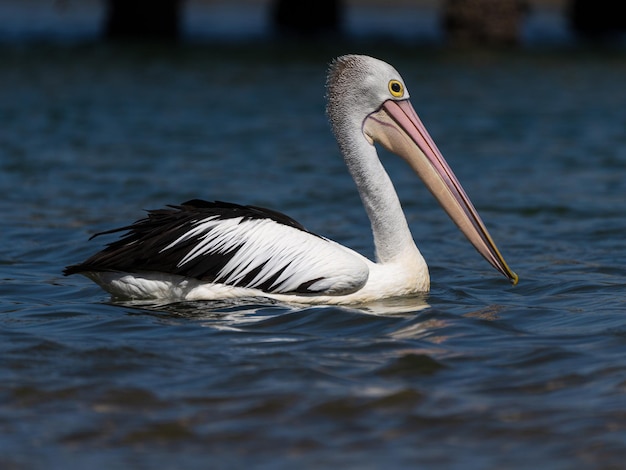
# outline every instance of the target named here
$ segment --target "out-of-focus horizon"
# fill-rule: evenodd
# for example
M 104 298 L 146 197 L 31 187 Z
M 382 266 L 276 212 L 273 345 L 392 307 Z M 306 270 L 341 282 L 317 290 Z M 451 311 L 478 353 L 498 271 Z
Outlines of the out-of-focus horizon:
M 338 2 L 315 2 L 314 6 L 336 3 L 341 6 L 339 31 L 344 39 L 390 38 L 411 43 L 440 43 L 450 40 L 474 42 L 468 30 L 489 20 L 478 9 L 497 15 L 488 8 L 490 0 L 356 0 Z M 94 41 L 110 36 L 112 12 L 122 4 L 121 10 L 141 1 L 89 0 L 5 0 L 0 5 L 0 42 L 45 41 Z M 288 5 L 287 12 L 303 8 L 304 3 L 275 0 L 164 0 L 149 3 L 156 8 L 164 4 L 177 7 L 176 36 L 185 41 L 244 41 L 272 39 L 280 32 L 277 15 L 278 4 Z M 596 18 L 589 8 L 601 11 L 614 8 L 605 16 L 618 19 L 617 24 L 625 22 L 620 13 L 626 8 L 601 0 L 503 0 L 496 2 L 490 1 L 494 6 L 511 5 L 520 10 L 512 15 L 507 26 L 499 16 L 496 21 L 496 27 L 507 29 L 517 44 L 566 44 L 591 36 L 584 31 L 585 25 L 577 27 L 571 11 L 575 8 L 581 9 L 583 19 Z M 609 31 L 610 42 L 623 41 L 623 28 L 609 26 Z M 592 31 L 592 37 L 603 36 L 603 31 Z M 127 13 L 116 11 L 123 16 Z

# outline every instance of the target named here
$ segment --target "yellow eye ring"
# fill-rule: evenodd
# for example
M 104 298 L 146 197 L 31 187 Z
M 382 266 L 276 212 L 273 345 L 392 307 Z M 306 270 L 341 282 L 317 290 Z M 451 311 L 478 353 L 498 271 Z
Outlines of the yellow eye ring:
M 392 96 L 396 97 L 397 98 L 402 97 L 404 94 L 404 88 L 401 82 L 400 81 L 393 79 L 395 80 L 390 80 L 388 84 L 388 88 Z

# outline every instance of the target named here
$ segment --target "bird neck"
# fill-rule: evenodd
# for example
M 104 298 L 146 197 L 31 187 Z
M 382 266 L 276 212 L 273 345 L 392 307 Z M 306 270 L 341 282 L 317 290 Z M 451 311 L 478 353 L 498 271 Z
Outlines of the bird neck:
M 354 139 L 342 138 L 341 133 L 338 137 L 338 141 L 347 166 L 356 184 L 371 224 L 376 252 L 377 261 L 381 263 L 393 263 L 416 256 L 423 259 L 414 242 L 398 197 L 394 187 L 378 156 L 375 147 L 366 140 L 359 128 L 358 136 L 353 132 Z

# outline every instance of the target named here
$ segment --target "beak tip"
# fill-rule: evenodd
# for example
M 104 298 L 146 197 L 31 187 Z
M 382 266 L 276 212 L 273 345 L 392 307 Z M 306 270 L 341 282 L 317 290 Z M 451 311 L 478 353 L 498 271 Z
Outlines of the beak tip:
M 519 277 L 518 276 L 515 272 L 511 271 L 510 274 L 509 278 L 511 283 L 513 286 L 517 285 L 519 281 Z

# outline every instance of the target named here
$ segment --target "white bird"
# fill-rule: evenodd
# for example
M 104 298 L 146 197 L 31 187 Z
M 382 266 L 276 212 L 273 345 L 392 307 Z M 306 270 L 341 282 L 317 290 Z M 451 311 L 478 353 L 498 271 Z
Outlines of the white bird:
M 371 224 L 375 245 L 376 263 L 331 240 L 314 234 L 292 219 L 280 213 L 259 207 L 197 200 L 149 212 L 147 217 L 128 226 L 103 233 L 126 231 L 125 235 L 82 263 L 67 267 L 64 274 L 82 273 L 117 298 L 166 301 L 219 299 L 263 296 L 281 301 L 311 304 L 354 304 L 428 291 L 430 287 L 428 266 L 414 242 L 395 189 L 376 152 L 375 143 L 402 157 L 420 177 L 451 218 L 483 257 L 514 284 L 519 279 L 505 262 L 468 197 L 412 107 L 406 85 L 397 71 L 387 63 L 367 56 L 347 55 L 338 58 L 330 66 L 327 83 L 327 110 L 333 131 L 346 164 L 356 184 Z

